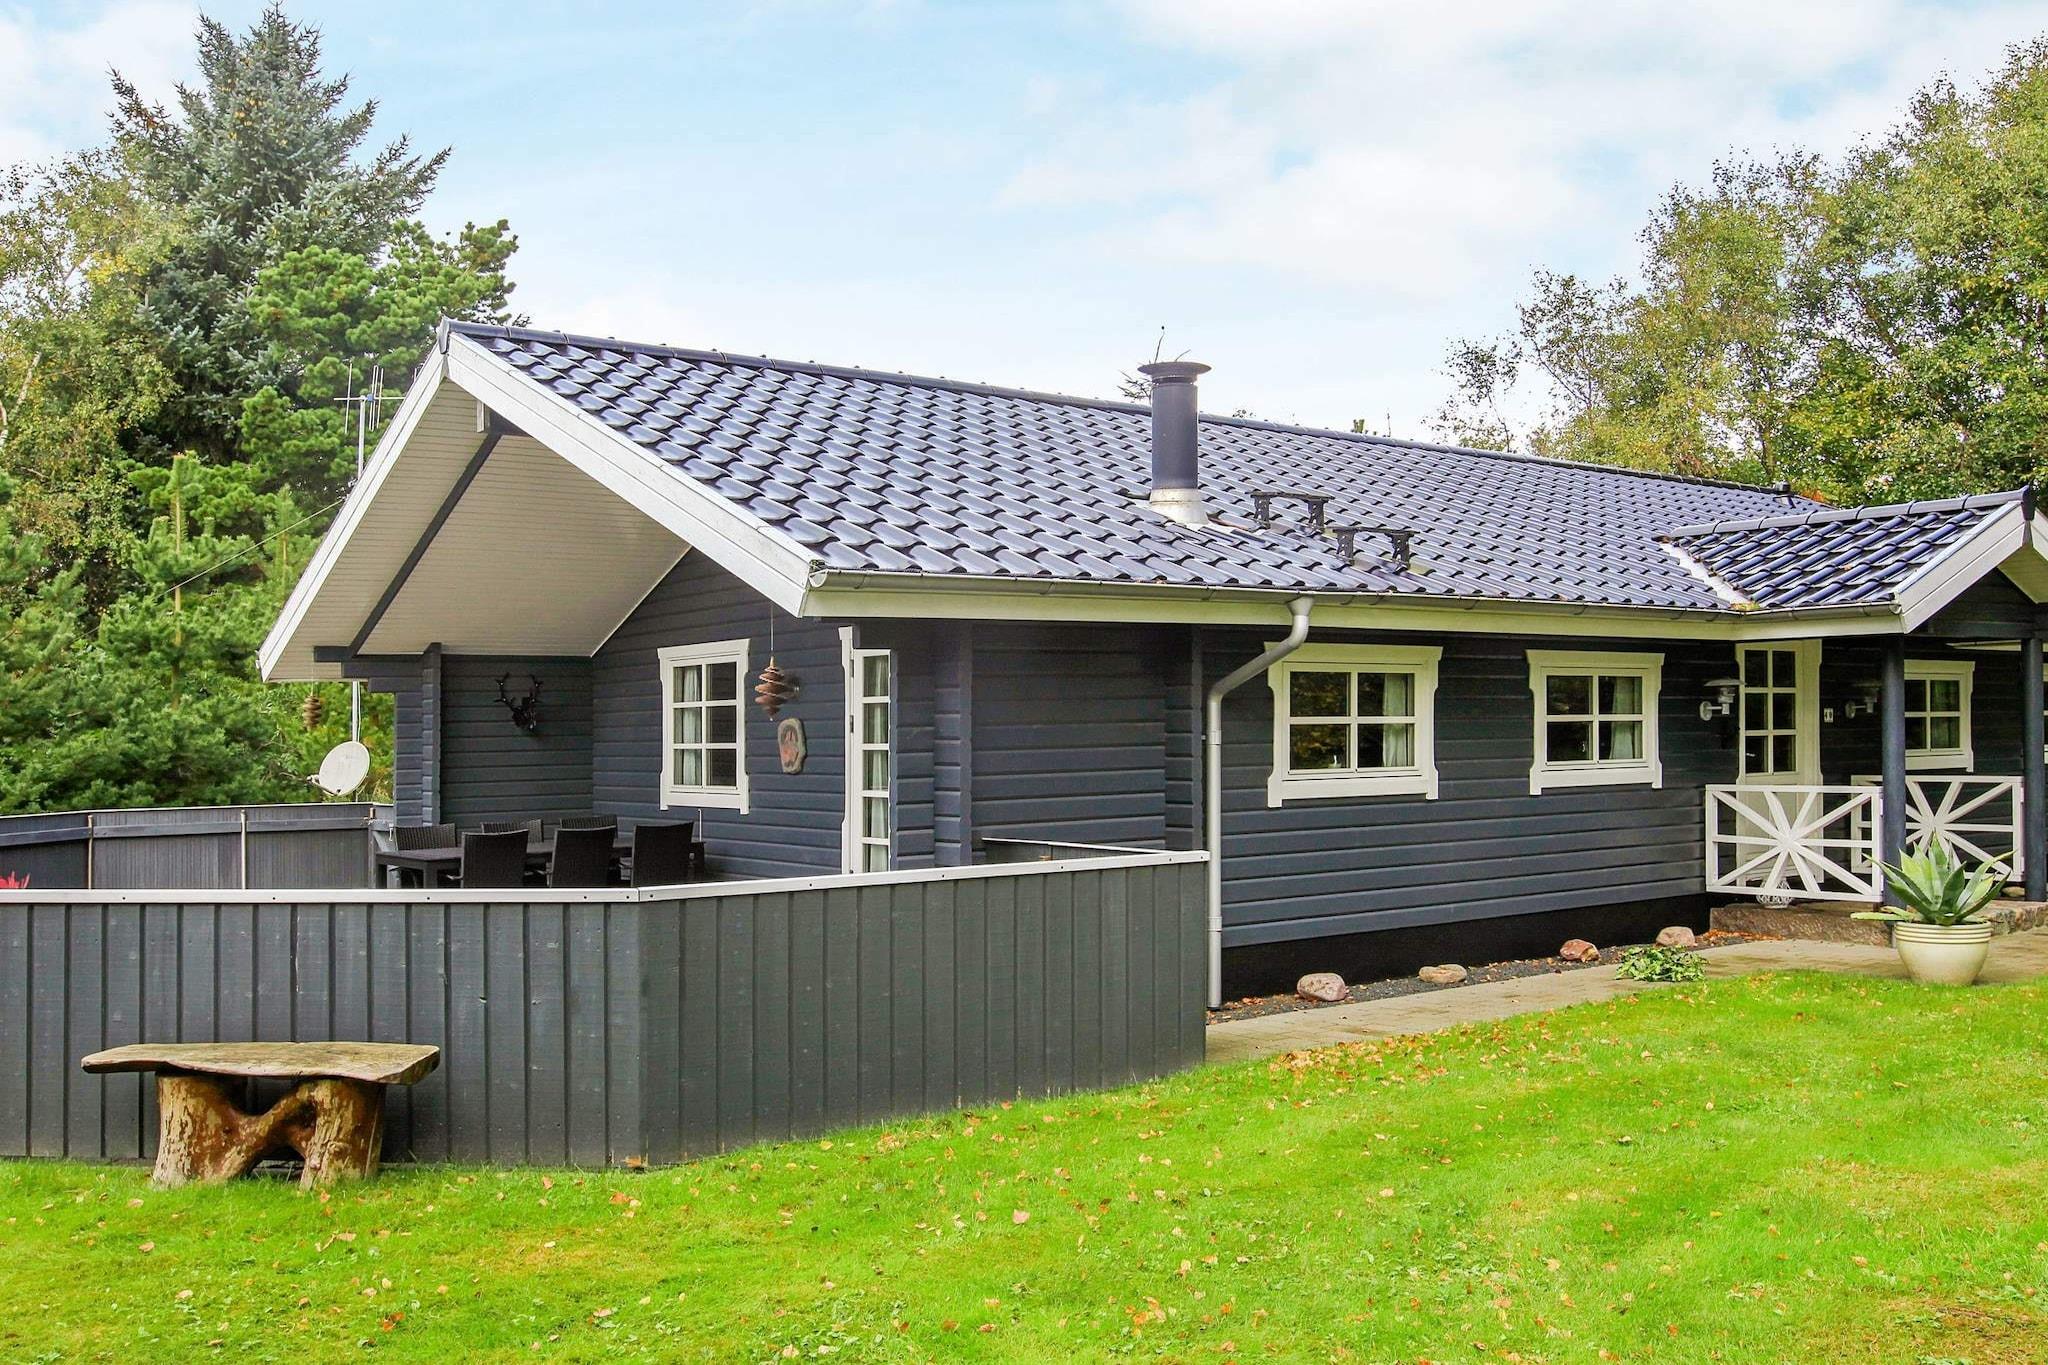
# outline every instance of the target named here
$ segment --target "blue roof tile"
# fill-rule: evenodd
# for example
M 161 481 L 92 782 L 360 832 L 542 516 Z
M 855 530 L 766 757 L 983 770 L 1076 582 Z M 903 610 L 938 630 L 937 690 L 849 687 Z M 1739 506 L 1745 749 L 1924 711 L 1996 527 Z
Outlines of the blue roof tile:
M 789 537 L 830 568 L 855 571 L 1514 600 L 1727 610 L 1729 592 L 1768 608 L 1852 606 L 1890 599 L 1902 582 L 2008 501 L 2007 497 L 1838 513 L 1780 491 L 1214 416 L 1200 421 L 1202 480 L 1213 524 L 1191 529 L 1161 518 L 1142 501 L 1149 478 L 1149 413 L 1141 406 L 505 328 L 450 323 L 452 335 L 487 351 Z M 1401 571 L 1369 535 L 1349 564 L 1285 502 L 1266 529 L 1253 523 L 1250 489 L 1304 487 L 1329 494 L 1328 520 L 1413 530 L 1414 572 Z

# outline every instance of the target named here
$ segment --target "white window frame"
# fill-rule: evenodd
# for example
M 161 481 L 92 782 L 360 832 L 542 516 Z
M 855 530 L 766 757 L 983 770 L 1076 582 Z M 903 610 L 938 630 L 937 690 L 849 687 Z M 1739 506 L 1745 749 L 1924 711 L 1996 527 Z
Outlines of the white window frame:
M 1972 701 L 1975 662 L 1964 660 L 1907 659 L 1904 675 L 1908 683 L 1915 681 L 1956 680 L 1959 684 L 1959 747 L 1940 749 L 1908 749 L 1906 759 L 1907 770 L 1974 772 L 1974 753 L 1972 737 Z M 1953 713 L 1909 710 L 1907 716 L 1945 716 Z
M 1747 643 L 1736 646 L 1735 672 L 1739 680 L 1736 717 L 1738 786 L 1818 785 L 1821 779 L 1819 682 L 1822 659 L 1821 640 L 1798 639 Z M 1789 652 L 1795 656 L 1795 679 L 1790 691 L 1795 699 L 1794 743 L 1796 768 L 1788 772 L 1749 772 L 1746 763 L 1746 743 L 1752 733 L 1747 720 L 1749 695 L 1759 690 L 1749 685 L 1749 654 L 1759 651 Z M 1769 726 L 1763 733 L 1781 734 L 1785 731 Z M 1774 686 L 1764 691 L 1783 692 L 1789 689 Z
M 1533 707 L 1533 741 L 1530 792 L 1537 795 L 1551 789 L 1641 785 L 1660 789 L 1663 784 L 1659 727 L 1663 654 L 1529 649 L 1527 656 Z M 1590 676 L 1594 678 L 1588 721 L 1594 727 L 1592 742 L 1597 755 L 1598 733 L 1598 678 L 1627 676 L 1641 680 L 1642 757 L 1638 759 L 1552 762 L 1547 758 L 1547 725 L 1553 718 L 1546 711 L 1547 683 L 1553 676 Z
M 896 693 L 898 679 L 891 650 L 854 647 L 852 627 L 841 629 L 843 671 L 846 694 L 846 784 L 842 830 L 842 870 L 847 873 L 863 873 L 866 848 L 878 846 L 885 850 L 886 865 L 882 870 L 894 870 L 895 839 L 898 812 L 896 798 L 898 701 Z M 879 700 L 889 708 L 889 730 L 881 744 L 870 743 L 864 735 L 865 705 L 872 700 Z M 887 694 L 877 699 L 866 694 L 863 670 L 867 659 L 885 659 L 888 671 Z M 888 805 L 888 833 L 881 839 L 870 838 L 865 832 L 866 800 L 883 799 Z M 866 756 L 876 750 L 888 755 L 889 786 L 879 791 L 865 786 Z
M 1439 783 L 1434 747 L 1434 708 L 1442 649 L 1438 647 L 1321 644 L 1304 646 L 1267 669 L 1273 696 L 1272 763 L 1268 786 L 1269 807 L 1295 801 L 1404 795 L 1438 799 Z M 1334 770 L 1323 773 L 1291 773 L 1288 768 L 1290 720 L 1290 676 L 1295 672 L 1352 671 L 1409 673 L 1413 681 L 1414 763 L 1403 768 Z
M 658 650 L 661 702 L 659 729 L 659 806 L 664 810 L 676 807 L 731 809 L 744 814 L 750 810 L 750 791 L 747 758 L 747 691 L 750 641 L 742 639 L 667 647 Z M 677 667 L 691 664 L 706 665 L 731 661 L 736 667 L 735 785 L 731 787 L 693 786 L 672 782 L 673 763 L 674 672 Z

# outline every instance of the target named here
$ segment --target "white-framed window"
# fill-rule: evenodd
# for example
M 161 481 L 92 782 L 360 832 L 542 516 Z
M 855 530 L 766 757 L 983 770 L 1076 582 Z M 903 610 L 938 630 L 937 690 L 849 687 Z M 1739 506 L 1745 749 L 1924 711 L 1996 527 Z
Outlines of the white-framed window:
M 1555 788 L 1620 785 L 1662 786 L 1658 717 L 1663 656 L 1659 654 L 1529 650 L 1528 659 L 1534 706 L 1534 758 L 1529 782 L 1532 794 Z
M 1972 771 L 1971 710 L 1975 664 L 1971 661 L 1910 659 L 1905 664 L 1907 768 Z
M 1434 702 L 1442 649 L 1431 647 L 1306 645 L 1268 670 L 1274 697 L 1273 764 L 1268 790 L 1269 806 L 1297 800 L 1366 796 L 1415 795 L 1433 799 L 1438 795 L 1438 776 L 1434 756 Z
M 748 810 L 743 691 L 748 665 L 748 643 L 745 639 L 660 649 L 659 664 L 662 682 L 663 761 L 659 805 Z

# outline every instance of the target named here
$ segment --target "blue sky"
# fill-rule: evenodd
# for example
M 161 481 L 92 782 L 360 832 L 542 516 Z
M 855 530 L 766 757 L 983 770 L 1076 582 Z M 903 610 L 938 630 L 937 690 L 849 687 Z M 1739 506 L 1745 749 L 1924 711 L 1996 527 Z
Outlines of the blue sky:
M 1168 348 L 1212 363 L 1204 405 L 1335 427 L 1358 417 L 1416 436 L 1446 387 L 1438 368 L 1449 339 L 1501 329 L 1532 266 L 1625 273 L 1647 208 L 1673 179 L 1704 177 L 1716 155 L 1794 144 L 1832 152 L 1885 127 L 1914 88 L 1945 69 L 1974 80 L 2009 44 L 2048 30 L 2048 4 L 1703 0 L 1689 5 L 1479 0 L 1453 7 L 1305 0 L 1138 0 L 1100 4 L 762 3 L 605 8 L 589 17 L 556 5 L 290 6 L 325 30 L 330 63 L 382 104 L 381 129 L 455 151 L 428 216 L 439 226 L 507 216 L 520 236 L 517 304 L 546 327 L 1107 395 L 1165 325 Z M 158 92 L 189 72 L 192 6 L 167 0 L 20 7 L 0 0 L 0 162 L 46 155 L 100 136 L 110 64 Z M 240 24 L 257 8 L 238 0 L 210 10 Z

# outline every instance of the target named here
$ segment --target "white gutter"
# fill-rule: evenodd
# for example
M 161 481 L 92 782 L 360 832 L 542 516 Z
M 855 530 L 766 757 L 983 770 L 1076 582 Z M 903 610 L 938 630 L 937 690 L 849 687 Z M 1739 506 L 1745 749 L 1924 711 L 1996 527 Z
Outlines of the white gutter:
M 1222 701 L 1225 696 L 1297 650 L 1306 640 L 1315 598 L 1302 595 L 1287 603 L 1294 620 L 1286 638 L 1213 684 L 1207 692 L 1205 713 L 1204 830 L 1207 854 L 1208 998 L 1209 1008 L 1221 1007 L 1222 998 L 1223 895 L 1222 890 L 1222 778 L 1223 768 Z

